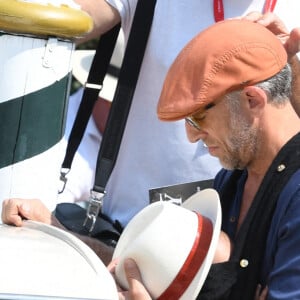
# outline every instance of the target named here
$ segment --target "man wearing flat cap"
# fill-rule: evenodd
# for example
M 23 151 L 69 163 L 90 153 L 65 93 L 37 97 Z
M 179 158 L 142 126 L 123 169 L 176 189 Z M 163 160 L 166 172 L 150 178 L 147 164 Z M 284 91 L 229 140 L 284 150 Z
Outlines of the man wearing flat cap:
M 192 142 L 203 141 L 208 148 L 209 153 L 219 159 L 224 168 L 217 175 L 213 184 L 220 196 L 222 208 L 222 230 L 231 240 L 233 247 L 228 261 L 212 265 L 198 299 L 207 299 L 249 300 L 258 299 L 300 299 L 300 133 L 300 120 L 291 103 L 292 75 L 285 48 L 276 36 L 260 24 L 236 19 L 216 23 L 199 34 L 187 44 L 174 61 L 167 74 L 157 108 L 158 117 L 163 121 L 175 121 L 184 119 L 188 139 Z M 31 211 L 24 211 L 23 202 L 17 199 L 5 201 L 2 216 L 4 222 L 21 226 L 22 222 L 20 216 L 36 220 L 42 220 L 51 224 L 50 213 L 37 206 Z M 129 261 L 126 269 L 130 287 L 123 299 L 151 299 L 144 286 L 133 261 Z
M 224 297 L 216 299 L 254 299 L 256 286 L 268 287 L 268 299 L 300 299 L 300 184 L 300 121 L 290 102 L 291 90 L 291 69 L 287 61 L 287 54 L 281 42 L 269 31 L 258 24 L 243 20 L 230 20 L 217 23 L 201 33 L 186 45 L 172 65 L 166 77 L 157 110 L 159 118 L 164 121 L 173 121 L 185 119 L 187 135 L 191 142 L 204 141 L 211 155 L 218 157 L 223 167 L 215 178 L 214 187 L 220 194 L 223 214 L 222 219 L 222 228 L 232 240 L 234 247 L 229 262 L 218 266 L 213 266 L 199 299 L 215 299 L 209 295 L 222 281 L 220 277 L 226 267 L 232 268 L 233 280 Z

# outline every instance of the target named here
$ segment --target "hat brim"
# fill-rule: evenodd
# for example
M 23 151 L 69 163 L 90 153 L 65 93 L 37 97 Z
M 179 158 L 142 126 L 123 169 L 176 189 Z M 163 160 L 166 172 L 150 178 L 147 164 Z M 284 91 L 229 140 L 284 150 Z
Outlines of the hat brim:
M 29 221 L 24 221 L 24 226 L 18 227 L 0 224 L 0 262 L 2 267 L 5 272 L 1 272 L 0 279 L 2 284 L 0 294 L 1 299 L 1 294 L 14 295 L 18 295 L 22 299 L 27 296 L 28 299 L 45 296 L 45 299 L 49 297 L 75 299 L 100 299 L 118 299 L 117 289 L 114 280 L 104 264 L 90 248 L 80 240 L 73 235 L 67 232 L 52 226 L 37 222 Z M 24 277 L 24 272 L 15 272 L 17 267 L 26 272 Z M 59 272 L 57 272 L 57 266 L 59 266 Z
M 138 266 L 143 260 L 141 272 L 146 278 L 151 281 L 149 274 L 149 269 L 146 269 L 144 262 L 150 263 L 153 254 L 153 261 L 159 261 L 158 256 L 163 257 L 166 255 L 173 257 L 182 254 L 178 250 L 172 249 L 172 254 L 167 254 L 171 249 L 162 247 L 161 243 L 154 242 L 154 237 L 157 236 L 155 232 L 159 235 L 162 231 L 160 225 L 156 225 L 151 233 L 151 241 L 146 238 L 141 244 L 139 237 L 145 229 L 145 235 L 149 234 L 147 227 L 143 228 L 143 224 L 153 224 L 155 213 L 152 214 L 151 211 L 155 211 L 156 206 L 161 202 L 154 202 L 141 211 L 126 227 L 118 243 L 113 256 L 115 258 L 119 258 L 120 262 L 116 270 L 116 274 L 121 283 L 126 287 L 127 283 L 122 265 L 126 256 L 136 260 Z M 196 193 L 186 200 L 182 205 L 183 208 L 199 213 L 202 216 L 207 218 L 211 221 L 213 228 L 212 236 L 207 253 L 197 273 L 182 295 L 181 300 L 185 300 L 196 299 L 209 271 L 218 243 L 221 225 L 221 208 L 218 193 L 212 189 L 206 189 Z M 160 294 L 160 291 L 154 291 L 152 286 L 152 293 Z M 168 282 L 168 279 L 162 278 L 161 282 Z M 160 245 L 159 249 L 155 248 L 155 244 Z M 146 245 L 153 249 L 145 249 Z M 156 213 L 160 215 L 160 209 Z M 164 203 L 173 206 L 174 204 Z M 171 245 L 172 241 L 167 244 Z M 175 219 L 178 224 L 178 219 Z
M 205 189 L 196 193 L 189 198 L 183 202 L 182 207 L 190 210 L 195 211 L 208 218 L 212 221 L 213 225 L 213 233 L 211 243 L 207 254 L 205 260 L 197 274 L 187 290 L 185 292 L 183 296 L 189 295 L 186 299 L 191 296 L 195 300 L 200 291 L 206 278 L 213 260 L 218 244 L 221 227 L 221 207 L 218 194 L 216 190 L 208 188 L 210 189 Z

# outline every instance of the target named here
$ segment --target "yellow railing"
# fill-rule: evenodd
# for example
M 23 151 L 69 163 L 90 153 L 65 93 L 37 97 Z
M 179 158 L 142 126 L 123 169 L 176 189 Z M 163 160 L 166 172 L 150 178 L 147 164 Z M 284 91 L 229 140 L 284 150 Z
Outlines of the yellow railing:
M 75 8 L 67 5 L 68 4 L 55 5 L 51 4 L 51 0 L 49 0 L 49 4 L 18 0 L 0 0 L 0 31 L 33 35 L 50 36 L 60 37 L 70 39 L 82 36 L 92 30 L 93 24 L 91 17 L 79 8 Z

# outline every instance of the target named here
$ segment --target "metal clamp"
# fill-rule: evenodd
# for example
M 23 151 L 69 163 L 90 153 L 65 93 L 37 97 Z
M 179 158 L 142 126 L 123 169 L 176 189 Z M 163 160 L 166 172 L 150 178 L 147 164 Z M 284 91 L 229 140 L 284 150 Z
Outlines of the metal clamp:
M 60 172 L 60 181 L 62 181 L 62 188 L 58 190 L 58 194 L 64 193 L 62 192 L 64 191 L 67 181 L 67 177 L 65 176 L 69 173 L 70 169 L 66 168 L 62 168 Z
M 43 67 L 47 68 L 51 68 L 53 65 L 53 60 L 55 53 L 54 54 L 55 49 L 57 46 L 58 42 L 57 38 L 49 38 L 47 41 L 44 54 L 42 63 Z
M 88 206 L 85 220 L 83 224 L 84 227 L 88 229 L 89 233 L 91 233 L 93 231 L 96 221 L 98 215 L 102 207 L 104 193 L 97 192 L 93 190 L 91 190 L 89 201 L 89 205 Z

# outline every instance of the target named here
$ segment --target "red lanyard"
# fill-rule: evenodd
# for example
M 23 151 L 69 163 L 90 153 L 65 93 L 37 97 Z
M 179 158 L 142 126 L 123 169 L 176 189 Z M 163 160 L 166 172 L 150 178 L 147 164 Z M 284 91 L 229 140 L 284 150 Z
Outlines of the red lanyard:
M 224 20 L 224 11 L 223 0 L 214 0 L 214 14 L 215 22 L 218 22 Z M 265 3 L 263 11 L 263 13 L 272 12 L 274 10 L 277 0 L 266 0 Z

